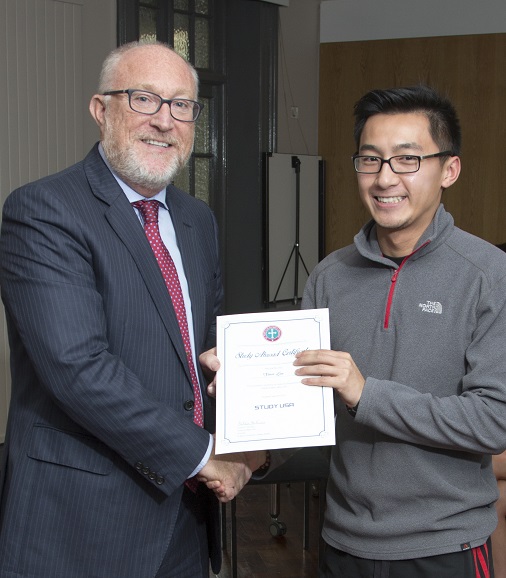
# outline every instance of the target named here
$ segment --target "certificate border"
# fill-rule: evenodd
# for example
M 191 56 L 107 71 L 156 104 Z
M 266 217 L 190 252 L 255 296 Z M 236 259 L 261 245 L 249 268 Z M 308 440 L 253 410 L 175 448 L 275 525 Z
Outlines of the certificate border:
M 329 427 L 329 403 L 331 403 L 332 427 L 334 422 L 333 393 L 325 393 L 326 388 L 321 387 L 321 410 L 320 423 L 322 428 L 318 433 L 312 434 L 278 436 L 274 435 L 256 438 L 253 440 L 233 439 L 230 430 L 230 420 L 227 420 L 227 409 L 226 405 L 228 382 L 225 372 L 222 376 L 223 398 L 222 409 L 223 417 L 223 434 L 218 441 L 222 452 L 247 451 L 248 446 L 258 446 L 259 442 L 265 442 L 269 449 L 326 445 L 332 445 L 335 441 L 335 429 Z M 318 348 L 322 348 L 322 341 L 323 337 L 321 328 L 322 324 L 322 313 L 325 311 L 328 316 L 328 310 L 301 310 L 299 316 L 292 319 L 293 311 L 283 312 L 287 314 L 285 317 L 279 312 L 272 317 L 267 313 L 261 313 L 251 321 L 246 318 L 250 315 L 244 314 L 245 320 L 239 319 L 241 315 L 224 316 L 221 327 L 224 350 L 223 365 L 227 366 L 227 332 L 232 326 L 252 324 L 285 324 L 292 321 L 313 321 L 320 326 L 317 337 L 318 341 Z M 230 321 L 226 321 L 226 317 L 230 317 Z

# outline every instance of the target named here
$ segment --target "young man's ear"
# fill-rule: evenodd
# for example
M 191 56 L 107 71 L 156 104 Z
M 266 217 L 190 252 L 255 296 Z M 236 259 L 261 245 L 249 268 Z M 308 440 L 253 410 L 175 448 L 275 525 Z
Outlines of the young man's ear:
M 458 178 L 460 174 L 461 168 L 461 164 L 460 157 L 456 156 L 453 156 L 445 162 L 443 180 L 441 184 L 442 188 L 446 189 L 452 185 Z

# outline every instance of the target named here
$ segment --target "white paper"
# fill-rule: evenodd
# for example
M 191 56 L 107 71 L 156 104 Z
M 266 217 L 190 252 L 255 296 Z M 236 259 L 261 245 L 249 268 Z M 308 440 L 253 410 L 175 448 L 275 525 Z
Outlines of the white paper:
M 216 454 L 257 450 L 332 445 L 335 441 L 333 388 L 302 385 L 300 376 L 294 375 L 297 367 L 293 365 L 296 353 L 305 350 L 330 349 L 329 314 L 328 309 L 290 311 L 220 316 L 217 319 L 217 353 L 221 366 L 217 374 L 217 399 Z

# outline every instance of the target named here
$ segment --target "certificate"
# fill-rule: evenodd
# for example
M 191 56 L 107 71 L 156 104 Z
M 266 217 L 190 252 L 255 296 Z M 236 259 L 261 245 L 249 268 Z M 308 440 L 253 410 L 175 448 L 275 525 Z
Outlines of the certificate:
M 333 388 L 302 385 L 300 376 L 294 375 L 297 367 L 293 365 L 296 353 L 304 350 L 330 349 L 329 309 L 314 309 L 293 311 L 219 316 L 217 320 L 217 352 L 221 365 L 217 375 L 216 401 L 217 409 L 216 454 L 257 450 L 330 445 L 335 443 Z

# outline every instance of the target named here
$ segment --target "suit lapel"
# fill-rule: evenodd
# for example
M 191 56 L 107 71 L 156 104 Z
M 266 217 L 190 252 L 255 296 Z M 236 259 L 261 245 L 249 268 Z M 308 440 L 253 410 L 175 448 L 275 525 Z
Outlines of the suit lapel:
M 130 253 L 150 294 L 177 353 L 184 367 L 190 384 L 191 382 L 184 346 L 173 306 L 159 267 L 140 222 L 122 190 L 100 156 L 97 149 L 93 149 L 85 161 L 85 169 L 89 183 L 94 194 L 109 205 L 104 216 Z
M 195 343 L 200 343 L 204 328 L 204 316 L 203 305 L 200 300 L 199 293 L 196 289 L 202 281 L 200 269 L 199 246 L 198 240 L 196 236 L 197 232 L 194 227 L 191 218 L 186 208 L 172 195 L 170 195 L 170 185 L 167 190 L 166 199 L 166 203 L 169 208 L 176 235 L 188 286 L 191 301 Z

